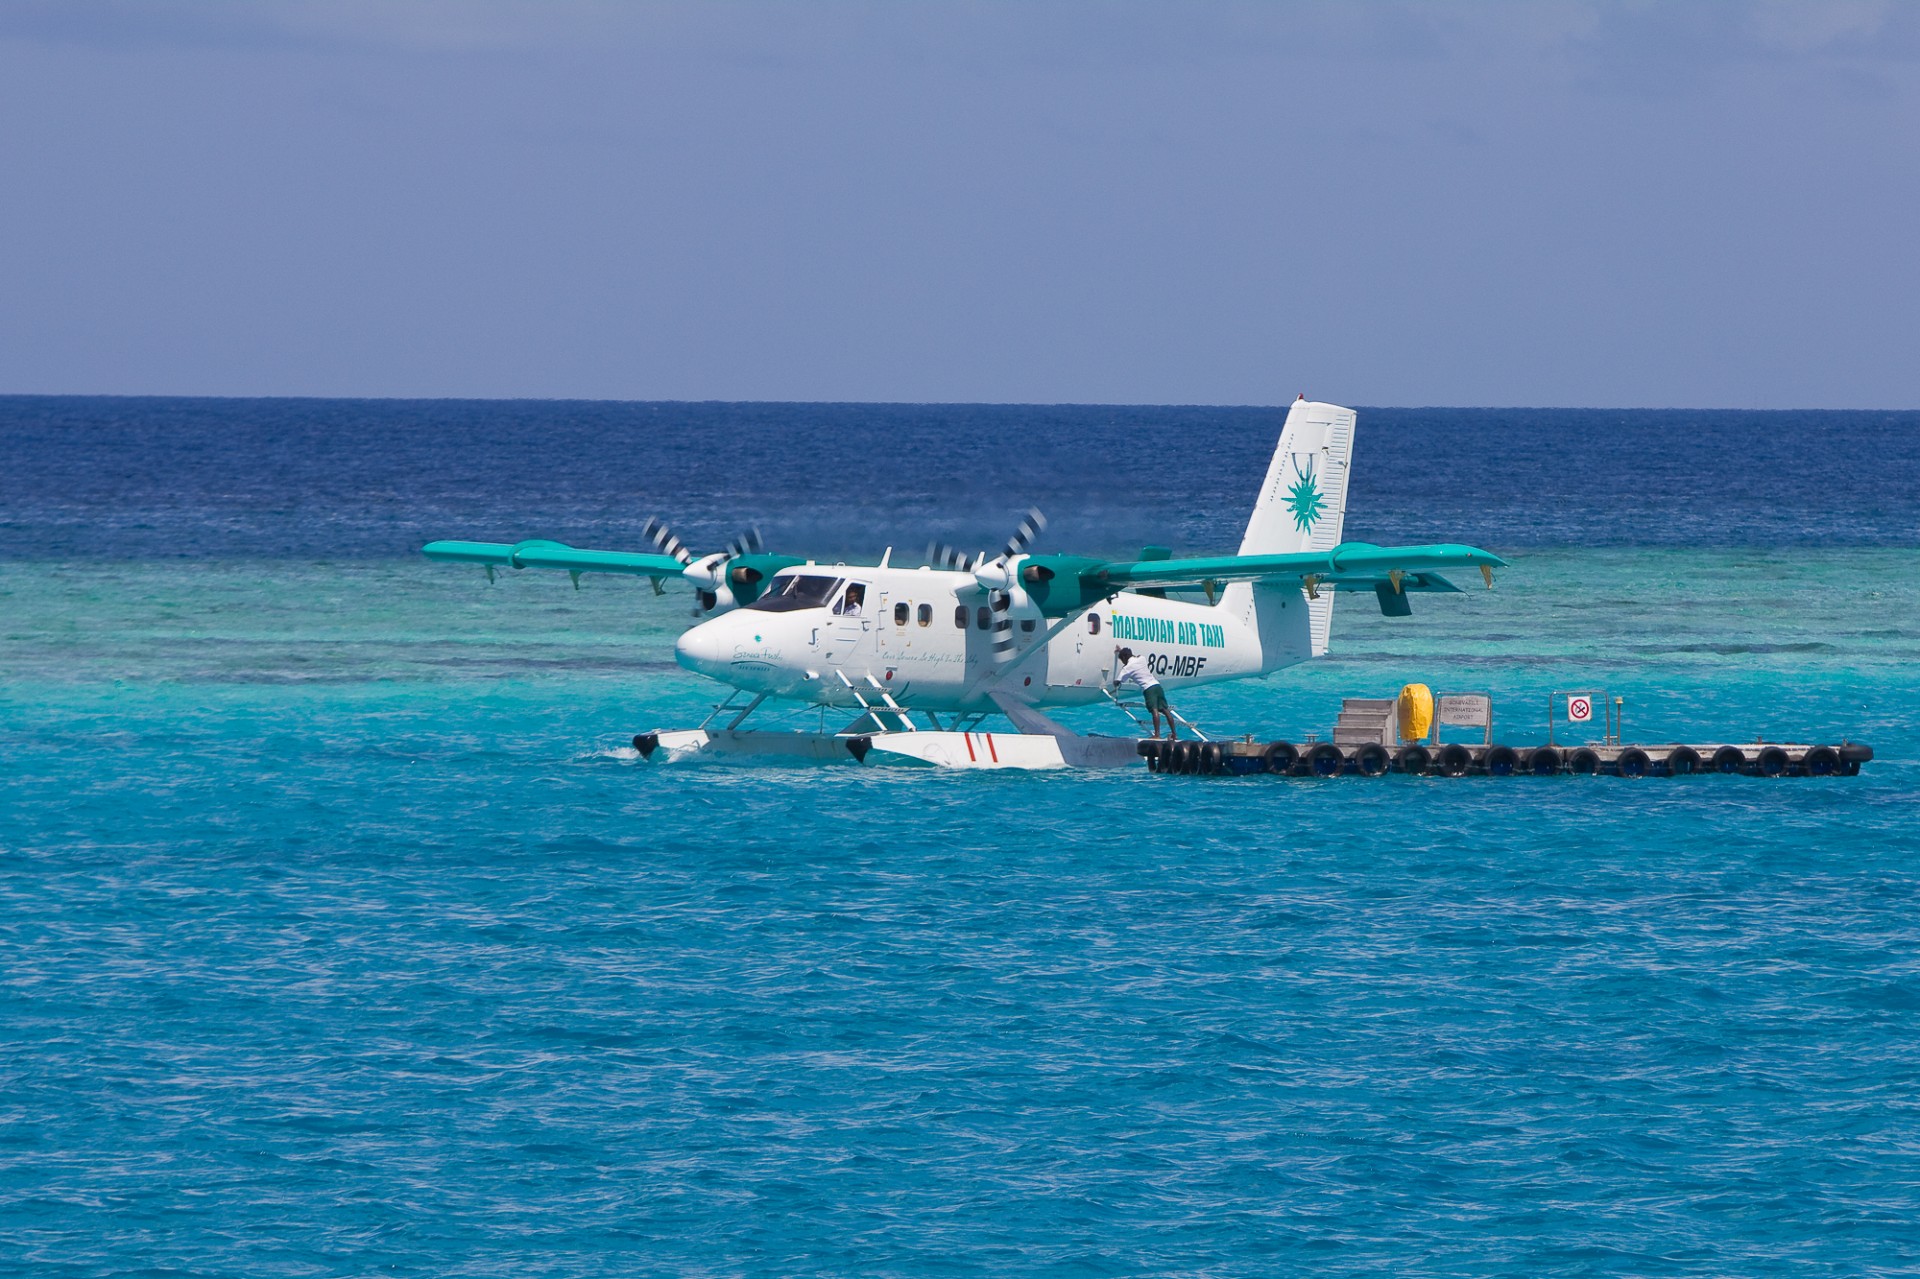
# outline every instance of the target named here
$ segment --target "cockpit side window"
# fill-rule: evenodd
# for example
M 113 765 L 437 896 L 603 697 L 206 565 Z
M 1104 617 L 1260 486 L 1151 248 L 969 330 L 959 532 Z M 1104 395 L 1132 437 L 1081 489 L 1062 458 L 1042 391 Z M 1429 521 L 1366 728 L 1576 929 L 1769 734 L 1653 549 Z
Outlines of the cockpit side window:
M 825 606 L 842 580 L 827 575 L 795 574 L 775 578 L 773 585 L 766 593 L 745 608 L 753 610 L 777 612 Z
M 1090 611 L 1087 615 L 1089 633 L 1093 635 L 1098 635 L 1101 631 L 1101 616 L 1096 612 Z
M 849 582 L 839 600 L 835 603 L 833 611 L 836 615 L 850 617 L 863 617 L 866 598 L 866 584 L 858 582 Z

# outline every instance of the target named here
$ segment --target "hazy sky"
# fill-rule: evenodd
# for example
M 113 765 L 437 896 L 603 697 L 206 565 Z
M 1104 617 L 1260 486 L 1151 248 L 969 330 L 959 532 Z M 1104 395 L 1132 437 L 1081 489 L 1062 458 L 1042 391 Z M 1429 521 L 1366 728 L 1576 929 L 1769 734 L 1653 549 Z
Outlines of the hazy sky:
M 636 3 L 366 0 L 0 0 L 0 392 L 1279 404 L 1299 393 L 1357 404 L 1920 407 L 1920 3 L 1654 3 Z

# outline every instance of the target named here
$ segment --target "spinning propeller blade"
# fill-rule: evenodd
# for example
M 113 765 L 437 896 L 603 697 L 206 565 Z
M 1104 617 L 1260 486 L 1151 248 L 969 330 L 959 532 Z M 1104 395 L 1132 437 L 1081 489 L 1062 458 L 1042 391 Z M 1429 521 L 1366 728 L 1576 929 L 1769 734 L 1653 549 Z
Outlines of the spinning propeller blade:
M 1040 532 L 1046 528 L 1047 520 L 1038 507 L 1029 508 L 999 556 L 1000 560 L 1007 560 L 1028 550 Z
M 926 553 L 926 558 L 931 566 L 952 571 L 965 571 L 970 561 L 966 554 L 953 546 L 936 541 L 929 544 Z
M 642 535 L 650 540 L 661 553 L 677 560 L 684 565 L 690 563 L 693 557 L 681 541 L 664 522 L 656 518 L 648 518 L 642 530 Z
M 724 546 L 723 552 L 730 561 L 746 554 L 757 553 L 764 549 L 764 541 L 757 525 L 750 526 L 743 532 L 737 535 Z

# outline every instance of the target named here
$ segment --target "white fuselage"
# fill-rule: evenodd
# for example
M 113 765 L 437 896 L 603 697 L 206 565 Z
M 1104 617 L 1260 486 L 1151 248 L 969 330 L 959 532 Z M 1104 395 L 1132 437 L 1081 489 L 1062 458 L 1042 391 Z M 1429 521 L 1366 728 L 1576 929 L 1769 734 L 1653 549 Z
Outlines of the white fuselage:
M 992 710 L 995 692 L 1035 707 L 1079 705 L 1104 698 L 1119 646 L 1133 649 L 1168 688 L 1259 675 L 1311 656 L 1307 603 L 1300 591 L 1231 586 L 1216 606 L 1124 591 L 1067 618 L 1047 618 L 1025 593 L 1016 591 L 1009 609 L 1014 645 L 1011 655 L 995 661 L 990 597 L 970 572 L 935 569 L 812 564 L 779 573 L 758 601 L 692 627 L 675 645 L 679 665 L 751 693 L 849 708 L 883 690 L 907 710 Z

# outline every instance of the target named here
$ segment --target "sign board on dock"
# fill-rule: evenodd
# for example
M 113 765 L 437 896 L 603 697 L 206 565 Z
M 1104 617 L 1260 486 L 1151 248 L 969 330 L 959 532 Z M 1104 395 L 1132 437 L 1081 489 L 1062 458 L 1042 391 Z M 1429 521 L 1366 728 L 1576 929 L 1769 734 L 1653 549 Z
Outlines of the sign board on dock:
M 1483 743 L 1490 746 L 1492 742 L 1492 708 L 1491 697 L 1485 694 L 1454 694 L 1441 696 L 1436 699 L 1433 732 L 1435 745 L 1440 743 L 1440 730 L 1443 726 L 1478 728 L 1482 730 Z
M 1486 695 L 1443 695 L 1436 700 L 1436 720 L 1446 726 L 1487 727 L 1491 723 L 1491 701 Z
M 1567 717 L 1570 722 L 1589 722 L 1592 717 L 1593 702 L 1590 696 L 1585 694 L 1574 694 L 1567 698 Z

